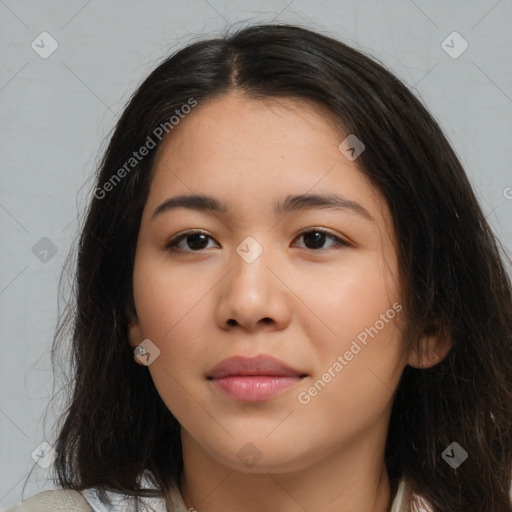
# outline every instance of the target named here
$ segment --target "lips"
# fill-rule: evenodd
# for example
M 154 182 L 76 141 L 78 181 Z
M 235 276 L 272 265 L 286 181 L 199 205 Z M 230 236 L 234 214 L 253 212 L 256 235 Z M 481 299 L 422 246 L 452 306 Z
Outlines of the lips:
M 210 370 L 207 377 L 209 379 L 219 379 L 232 376 L 270 376 L 293 377 L 303 377 L 307 375 L 303 372 L 287 365 L 283 362 L 270 356 L 262 355 L 250 358 L 239 356 L 229 358 L 222 361 Z
M 229 398 L 237 401 L 254 402 L 267 400 L 298 384 L 307 374 L 288 365 L 270 356 L 261 355 L 253 358 L 249 358 L 238 356 L 227 359 L 212 368 L 207 377 L 214 389 Z

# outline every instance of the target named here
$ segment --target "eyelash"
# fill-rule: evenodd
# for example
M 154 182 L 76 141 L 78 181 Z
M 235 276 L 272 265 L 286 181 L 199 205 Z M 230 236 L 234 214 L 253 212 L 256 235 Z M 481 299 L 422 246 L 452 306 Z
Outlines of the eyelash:
M 213 237 L 202 231 L 196 230 L 191 230 L 186 232 L 185 232 L 172 239 L 165 245 L 165 249 L 175 252 L 196 253 L 203 252 L 203 250 L 185 250 L 177 249 L 177 245 L 188 236 L 196 234 L 202 234 L 213 240 Z M 310 233 L 321 233 L 327 235 L 328 238 L 331 238 L 337 241 L 337 245 L 324 249 L 309 249 L 311 251 L 316 252 L 321 252 L 331 248 L 338 249 L 344 247 L 351 247 L 351 244 L 325 230 L 318 228 L 313 228 L 299 233 L 298 238 Z

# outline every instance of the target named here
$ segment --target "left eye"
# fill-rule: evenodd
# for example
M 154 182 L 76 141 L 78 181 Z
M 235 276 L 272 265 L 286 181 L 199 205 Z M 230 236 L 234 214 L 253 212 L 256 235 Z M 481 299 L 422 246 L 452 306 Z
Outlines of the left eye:
M 304 237 L 311 245 L 323 245 L 328 237 L 337 243 L 330 247 L 344 246 L 342 247 L 348 247 L 351 245 L 349 243 L 332 234 L 331 234 L 324 230 L 315 228 L 301 233 L 298 238 Z M 308 249 L 314 250 L 318 248 L 316 247 L 315 249 L 311 247 L 305 247 Z
M 206 248 L 208 238 L 214 239 L 201 231 L 189 231 L 182 234 L 175 238 L 170 240 L 166 245 L 166 249 L 178 252 L 198 252 L 202 249 Z M 332 247 L 350 247 L 349 243 L 331 234 L 324 230 L 315 228 L 301 233 L 298 238 L 304 237 L 306 249 L 317 251 L 324 245 L 326 239 L 330 238 L 336 242 Z M 179 245 L 183 242 L 186 242 L 186 245 L 192 250 L 189 251 Z

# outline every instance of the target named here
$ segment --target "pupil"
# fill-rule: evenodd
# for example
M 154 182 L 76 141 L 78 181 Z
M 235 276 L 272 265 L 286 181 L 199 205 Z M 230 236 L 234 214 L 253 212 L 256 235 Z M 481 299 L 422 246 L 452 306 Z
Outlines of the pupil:
M 206 244 L 207 246 L 207 240 L 206 235 L 202 234 L 190 234 L 192 235 L 188 235 L 188 240 L 187 245 L 188 245 L 190 249 L 202 249 Z M 202 241 L 197 244 L 194 243 L 194 240 L 198 241 L 197 240 L 198 237 L 202 237 Z M 189 241 L 192 239 L 192 242 Z
M 309 248 L 307 241 L 309 240 L 313 241 L 313 245 L 319 244 L 317 245 L 322 246 L 326 235 L 324 233 L 318 232 L 311 232 L 305 234 L 305 238 L 306 246 Z

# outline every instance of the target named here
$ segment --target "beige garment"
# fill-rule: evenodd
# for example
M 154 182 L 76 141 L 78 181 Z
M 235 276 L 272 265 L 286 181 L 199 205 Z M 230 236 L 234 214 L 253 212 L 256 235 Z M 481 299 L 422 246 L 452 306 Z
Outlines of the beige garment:
M 80 492 L 72 490 L 59 489 L 41 492 L 21 503 L 21 504 L 10 509 L 6 512 L 92 512 L 93 510 Z
M 10 509 L 6 512 L 93 512 L 93 510 L 80 492 L 71 490 L 57 489 L 42 492 L 22 502 L 21 504 Z M 403 479 L 399 487 L 391 508 L 391 512 L 431 512 L 432 509 L 423 502 L 419 508 L 412 509 L 410 503 L 412 496 Z M 186 506 L 179 492 L 173 494 L 173 501 L 175 505 L 175 512 L 187 512 Z M 115 512 L 122 512 L 117 506 Z

